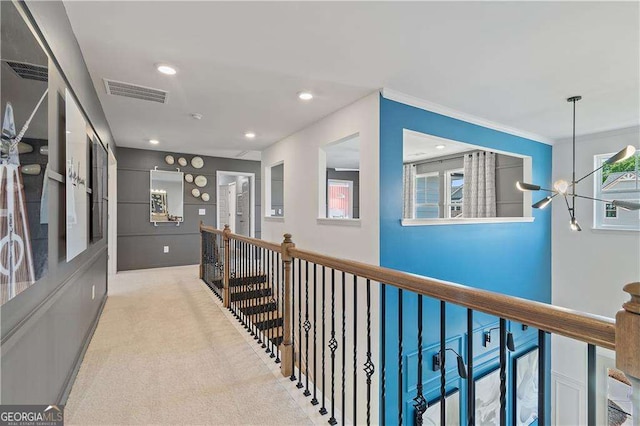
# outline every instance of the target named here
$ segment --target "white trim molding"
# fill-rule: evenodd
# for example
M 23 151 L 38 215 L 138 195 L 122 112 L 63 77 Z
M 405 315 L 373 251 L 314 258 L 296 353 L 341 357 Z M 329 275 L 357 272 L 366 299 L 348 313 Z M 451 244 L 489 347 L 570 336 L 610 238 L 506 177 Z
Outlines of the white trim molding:
M 439 218 L 435 219 L 401 219 L 401 226 L 422 226 L 445 225 L 485 224 L 504 223 L 529 223 L 534 221 L 535 217 L 491 217 L 489 218 L 461 218 L 445 219 Z
M 381 88 L 381 95 L 386 99 L 391 100 L 449 117 L 498 131 L 553 146 L 554 140 L 537 134 L 521 130 L 466 113 L 438 104 L 410 95 L 387 88 Z

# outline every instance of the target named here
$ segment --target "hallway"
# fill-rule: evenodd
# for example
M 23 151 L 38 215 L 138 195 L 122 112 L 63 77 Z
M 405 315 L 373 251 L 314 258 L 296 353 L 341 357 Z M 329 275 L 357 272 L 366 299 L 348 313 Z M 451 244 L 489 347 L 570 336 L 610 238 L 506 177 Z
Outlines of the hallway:
M 285 387 L 289 381 L 263 361 L 228 317 L 220 303 L 197 277 L 197 265 L 119 273 L 109 281 L 109 298 L 85 357 L 67 403 L 65 417 L 69 424 L 313 424 Z

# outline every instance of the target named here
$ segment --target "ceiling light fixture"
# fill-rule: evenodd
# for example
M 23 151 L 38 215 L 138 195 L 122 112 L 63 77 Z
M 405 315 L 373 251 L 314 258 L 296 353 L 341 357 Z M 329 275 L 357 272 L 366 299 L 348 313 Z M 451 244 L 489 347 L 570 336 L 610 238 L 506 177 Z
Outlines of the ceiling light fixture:
M 156 67 L 158 71 L 166 75 L 175 75 L 178 71 L 173 67 L 169 65 L 165 64 L 157 64 Z
M 445 145 L 441 144 L 437 145 L 434 147 L 439 150 L 441 150 L 445 148 Z
M 246 132 L 245 135 L 246 138 L 250 139 L 254 139 L 256 136 L 257 135 L 253 132 Z
M 306 101 L 313 99 L 313 94 L 309 92 L 299 92 L 298 95 L 299 99 Z
M 192 112 L 191 117 L 196 120 L 200 120 L 204 117 L 203 116 L 201 113 L 193 113 Z
M 636 148 L 630 145 L 624 148 L 608 159 L 600 166 L 579 179 L 576 179 L 576 172 L 575 168 L 576 164 L 575 126 L 576 118 L 576 102 L 581 100 L 582 96 L 574 96 L 567 99 L 567 102 L 573 103 L 573 135 L 572 139 L 573 157 L 572 180 L 569 182 L 563 179 L 557 180 L 553 185 L 553 189 L 548 189 L 542 188 L 538 185 L 521 182 L 516 182 L 516 188 L 521 191 L 537 191 L 541 190 L 552 194 L 533 204 L 532 208 L 542 209 L 551 203 L 552 199 L 560 194 L 564 199 L 570 216 L 570 229 L 574 231 L 580 231 L 582 230 L 576 218 L 575 211 L 575 199 L 579 198 L 608 203 L 627 210 L 640 210 L 640 203 L 620 200 L 614 200 L 610 201 L 577 194 L 576 189 L 577 184 L 606 166 L 618 163 L 627 159 L 635 154 Z
M 149 142 L 150 144 L 155 145 L 159 144 L 159 141 L 155 139 L 150 139 Z

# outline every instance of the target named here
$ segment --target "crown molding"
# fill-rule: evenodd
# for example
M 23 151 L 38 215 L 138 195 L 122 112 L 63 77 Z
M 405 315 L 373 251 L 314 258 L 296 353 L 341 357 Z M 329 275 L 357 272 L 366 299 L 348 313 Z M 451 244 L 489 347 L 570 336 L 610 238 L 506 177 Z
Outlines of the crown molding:
M 554 140 L 540 135 L 524 131 L 469 114 L 410 95 L 387 88 L 382 88 L 381 94 L 384 98 L 449 117 L 505 133 L 550 145 L 554 145 Z

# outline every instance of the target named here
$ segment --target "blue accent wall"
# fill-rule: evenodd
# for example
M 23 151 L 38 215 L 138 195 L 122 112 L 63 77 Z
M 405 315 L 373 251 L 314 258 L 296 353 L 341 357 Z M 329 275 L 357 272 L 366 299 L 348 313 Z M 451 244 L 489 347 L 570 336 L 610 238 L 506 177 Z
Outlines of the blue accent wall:
M 403 130 L 407 129 L 496 150 L 530 156 L 532 160 L 533 183 L 550 187 L 553 148 L 549 145 L 494 130 L 389 100 L 381 97 L 380 106 L 380 262 L 381 266 L 538 301 L 551 302 L 551 208 L 533 211 L 535 222 L 402 227 L 401 223 L 403 200 Z M 402 302 L 402 358 L 398 357 L 399 339 L 398 289 L 386 286 L 386 313 L 381 326 L 385 328 L 385 424 L 399 424 L 398 397 L 403 399 L 403 424 L 413 424 L 412 400 L 416 395 L 417 373 L 417 296 L 404 292 Z M 432 357 L 439 349 L 440 303 L 424 298 L 423 385 L 428 402 L 439 396 L 440 373 L 432 371 Z M 474 374 L 477 378 L 498 367 L 498 331 L 493 331 L 491 344 L 485 348 L 482 344 L 482 332 L 488 328 L 498 326 L 498 318 L 475 312 L 474 317 Z M 453 348 L 464 356 L 466 349 L 466 310 L 447 303 L 446 312 L 447 346 Z M 513 367 L 513 359 L 537 344 L 537 330 L 525 330 L 516 323 L 507 325 L 514 334 L 517 351 L 509 356 L 508 369 Z M 466 381 L 461 380 L 456 373 L 455 356 L 448 354 L 446 360 L 447 393 L 458 387 L 462 407 L 466 400 Z M 512 404 L 508 404 L 508 419 L 512 416 Z M 508 382 L 508 396 L 512 393 L 513 384 Z M 462 423 L 467 422 L 463 412 Z

